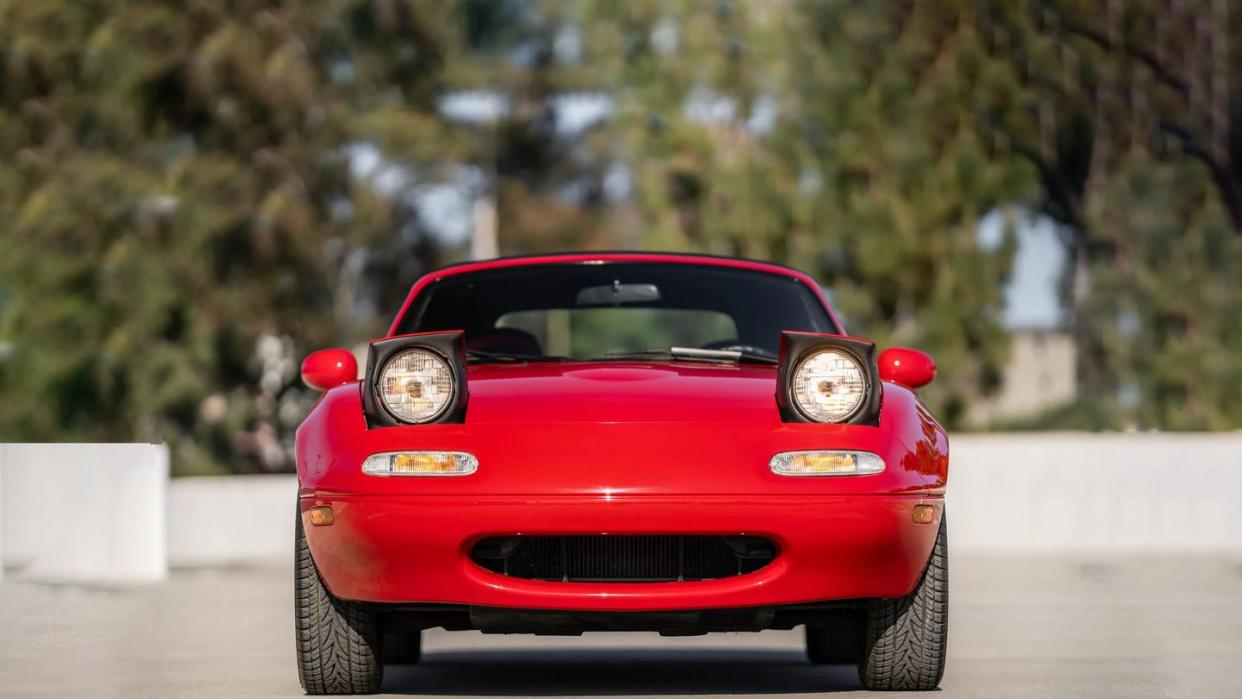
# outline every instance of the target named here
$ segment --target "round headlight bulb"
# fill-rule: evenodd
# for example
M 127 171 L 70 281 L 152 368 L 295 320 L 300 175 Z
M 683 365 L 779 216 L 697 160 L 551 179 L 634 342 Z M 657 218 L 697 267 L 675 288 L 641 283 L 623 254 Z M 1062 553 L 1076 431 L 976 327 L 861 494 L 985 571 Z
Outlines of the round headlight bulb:
M 456 389 L 452 371 L 446 361 L 436 353 L 422 349 L 407 349 L 396 354 L 385 363 L 380 372 L 377 391 L 384 408 L 395 418 L 406 423 L 420 423 L 432 420 L 441 415 L 451 403 Z
M 867 391 L 867 376 L 861 363 L 850 353 L 840 349 L 830 348 L 812 352 L 801 360 L 795 368 L 789 390 L 797 408 L 806 418 L 820 422 L 841 422 L 852 416 L 861 406 Z

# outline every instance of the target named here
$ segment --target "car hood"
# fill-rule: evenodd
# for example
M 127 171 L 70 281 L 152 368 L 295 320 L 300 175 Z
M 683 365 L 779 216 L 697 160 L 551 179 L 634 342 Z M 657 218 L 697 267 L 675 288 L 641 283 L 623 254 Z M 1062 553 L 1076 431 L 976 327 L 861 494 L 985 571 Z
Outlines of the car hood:
M 885 383 L 885 406 L 879 426 L 782 422 L 775 404 L 776 369 L 769 365 L 736 365 L 695 362 L 625 362 L 472 365 L 468 367 L 469 402 L 464 423 L 404 425 L 369 430 L 361 416 L 361 391 L 356 383 L 327 391 L 298 432 L 299 474 L 315 488 L 328 492 L 439 495 L 648 495 L 827 494 L 893 492 L 925 488 L 931 475 L 944 472 L 944 436 L 910 390 Z M 774 475 L 768 465 L 774 453 L 809 449 L 863 449 L 881 455 L 889 466 L 883 474 L 855 478 L 801 479 Z M 363 474 L 358 466 L 370 455 L 411 449 L 461 451 L 476 455 L 480 468 L 468 478 L 377 478 Z
M 776 366 L 758 364 L 733 364 L 679 361 L 659 362 L 610 361 L 606 362 L 565 362 L 471 365 L 468 370 L 469 399 L 467 421 L 471 424 L 528 422 L 542 423 L 679 422 L 744 422 L 764 424 L 779 421 L 775 400 Z

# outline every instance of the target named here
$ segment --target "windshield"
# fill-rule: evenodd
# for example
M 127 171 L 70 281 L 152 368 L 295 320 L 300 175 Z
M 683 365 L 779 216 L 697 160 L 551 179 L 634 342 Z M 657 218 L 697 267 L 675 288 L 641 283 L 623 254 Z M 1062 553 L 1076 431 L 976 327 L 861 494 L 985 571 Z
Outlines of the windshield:
M 528 359 L 593 359 L 674 348 L 739 350 L 750 355 L 777 356 L 781 330 L 838 332 L 819 299 L 797 279 L 777 274 L 732 268 L 670 263 L 613 263 L 537 265 L 488 270 L 451 276 L 424 288 L 397 327 L 400 333 L 464 329 L 467 346 L 476 357 L 510 356 Z

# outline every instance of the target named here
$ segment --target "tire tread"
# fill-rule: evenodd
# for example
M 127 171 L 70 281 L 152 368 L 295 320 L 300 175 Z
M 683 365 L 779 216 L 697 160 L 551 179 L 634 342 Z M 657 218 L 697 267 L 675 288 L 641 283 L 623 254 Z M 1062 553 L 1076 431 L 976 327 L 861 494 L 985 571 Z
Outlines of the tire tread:
M 380 661 L 375 614 L 364 605 L 336 599 L 326 588 L 310 554 L 300 516 L 296 525 L 295 596 L 295 622 L 299 678 L 305 692 L 312 695 L 369 694 L 378 691 L 382 683 L 382 665 Z
M 901 691 L 923 691 L 937 688 L 943 676 L 947 651 L 948 619 L 948 602 L 947 524 L 943 515 L 930 560 L 915 590 L 904 598 L 878 601 L 869 611 L 863 658 L 859 666 L 859 675 L 862 683 L 868 690 Z

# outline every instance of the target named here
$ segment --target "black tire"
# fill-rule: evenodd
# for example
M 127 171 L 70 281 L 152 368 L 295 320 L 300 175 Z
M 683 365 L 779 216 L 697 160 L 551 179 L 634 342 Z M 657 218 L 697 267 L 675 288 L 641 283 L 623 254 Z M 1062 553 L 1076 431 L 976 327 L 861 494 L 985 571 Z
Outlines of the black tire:
M 384 632 L 383 637 L 383 660 L 385 664 L 398 665 L 417 664 L 421 658 L 421 631 L 413 631 L 411 632 Z
M 861 629 L 853 627 L 849 620 L 843 620 L 842 626 L 818 626 L 806 625 L 805 630 L 806 650 L 809 661 L 817 665 L 841 664 L 858 665 L 862 650 L 862 638 Z
M 375 614 L 367 606 L 337 599 L 331 595 L 322 581 L 309 551 L 300 517 L 296 523 L 295 548 L 295 618 L 299 679 L 305 692 L 312 695 L 371 694 L 379 690 L 383 676 Z
M 943 517 L 930 560 L 915 590 L 904 598 L 879 601 L 871 608 L 868 615 L 863 656 L 859 668 L 860 680 L 867 690 L 918 691 L 936 689 L 943 677 L 947 648 L 948 604 L 947 526 Z

